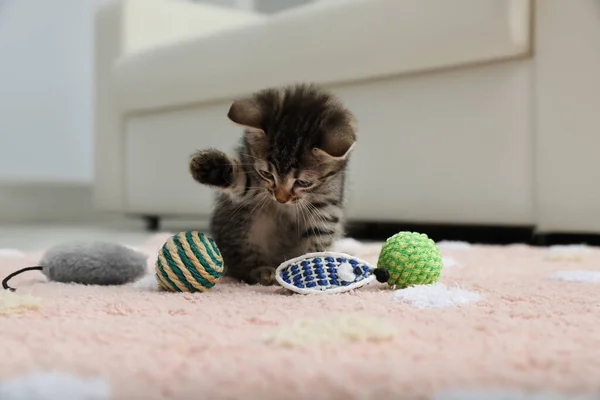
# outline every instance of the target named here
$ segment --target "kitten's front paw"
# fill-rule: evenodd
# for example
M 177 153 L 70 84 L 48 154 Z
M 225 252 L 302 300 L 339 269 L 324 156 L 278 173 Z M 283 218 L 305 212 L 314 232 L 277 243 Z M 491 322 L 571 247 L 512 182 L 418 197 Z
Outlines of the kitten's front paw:
M 276 268 L 269 267 L 263 266 L 265 267 L 259 267 L 254 269 L 250 271 L 250 277 L 252 282 L 257 283 L 261 285 L 268 286 L 274 285 L 276 282 L 275 276 L 276 272 Z
M 190 171 L 193 178 L 200 183 L 218 187 L 229 187 L 232 183 L 233 169 L 231 163 L 226 154 L 217 150 L 208 150 L 198 151 L 192 158 L 189 165 Z

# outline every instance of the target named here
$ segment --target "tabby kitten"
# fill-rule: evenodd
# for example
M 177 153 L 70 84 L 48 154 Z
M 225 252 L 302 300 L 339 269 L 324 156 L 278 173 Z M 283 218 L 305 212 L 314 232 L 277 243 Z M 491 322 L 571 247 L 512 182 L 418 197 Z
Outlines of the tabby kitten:
M 296 85 L 282 88 L 263 90 L 246 99 L 235 101 L 231 106 L 227 116 L 234 122 L 245 127 L 245 132 L 235 155 L 229 156 L 215 149 L 199 151 L 190 160 L 190 171 L 195 181 L 219 189 L 216 206 L 211 222 L 211 232 L 223 256 L 228 275 L 248 283 L 268 285 L 275 283 L 275 269 L 281 262 L 308 252 L 325 251 L 335 239 L 343 234 L 343 208 L 345 173 L 350 153 L 355 143 L 353 116 L 330 94 L 312 85 Z

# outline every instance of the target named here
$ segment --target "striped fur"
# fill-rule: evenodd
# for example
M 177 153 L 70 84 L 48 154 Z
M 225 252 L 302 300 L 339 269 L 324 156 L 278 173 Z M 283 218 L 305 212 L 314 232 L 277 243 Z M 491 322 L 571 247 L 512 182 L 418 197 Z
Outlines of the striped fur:
M 352 116 L 333 96 L 312 86 L 294 86 L 278 89 L 270 89 L 257 93 L 253 97 L 233 102 L 228 118 L 245 127 L 245 133 L 235 154 L 227 155 L 213 148 L 196 153 L 190 163 L 190 172 L 196 181 L 218 189 L 216 205 L 211 222 L 211 231 L 226 263 L 228 275 L 250 283 L 275 284 L 275 268 L 282 262 L 309 252 L 325 251 L 330 247 L 334 239 L 342 235 L 344 225 L 345 173 L 350 153 L 355 141 Z

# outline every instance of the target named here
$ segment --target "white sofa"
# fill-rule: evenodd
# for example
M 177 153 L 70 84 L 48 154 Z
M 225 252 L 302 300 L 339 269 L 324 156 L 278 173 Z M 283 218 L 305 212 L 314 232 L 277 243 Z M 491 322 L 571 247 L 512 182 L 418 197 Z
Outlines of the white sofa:
M 99 209 L 141 216 L 209 217 L 213 192 L 193 182 L 187 170 L 188 157 L 194 150 L 212 146 L 230 150 L 242 133 L 226 116 L 231 100 L 263 88 L 297 82 L 315 82 L 336 93 L 358 117 L 358 143 L 351 164 L 348 212 L 350 220 L 398 222 L 533 226 L 541 233 L 571 232 L 600 233 L 600 165 L 595 154 L 600 145 L 600 45 L 600 0 L 339 0 L 319 1 L 269 16 L 174 0 L 124 0 L 103 6 L 97 14 L 95 197 Z

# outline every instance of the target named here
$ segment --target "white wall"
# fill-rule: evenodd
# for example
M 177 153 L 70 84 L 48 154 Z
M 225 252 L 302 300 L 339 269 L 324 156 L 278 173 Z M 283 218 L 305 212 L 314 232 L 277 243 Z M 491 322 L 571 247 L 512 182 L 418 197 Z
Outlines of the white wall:
M 100 0 L 0 0 L 0 182 L 24 181 L 29 182 L 92 182 L 92 48 L 93 10 Z

